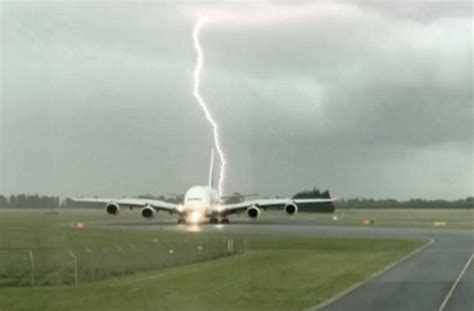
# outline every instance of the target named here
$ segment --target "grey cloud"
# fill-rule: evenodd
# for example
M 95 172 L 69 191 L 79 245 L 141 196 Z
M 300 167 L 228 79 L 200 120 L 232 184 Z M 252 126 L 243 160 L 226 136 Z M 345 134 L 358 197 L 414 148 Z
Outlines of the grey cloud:
M 377 15 L 360 25 L 360 20 L 354 20 L 337 30 L 338 25 L 303 27 L 298 25 L 282 34 L 279 29 L 252 30 L 248 38 L 229 36 L 223 32 L 208 39 L 211 52 L 209 58 L 228 71 L 230 76 L 239 71 L 245 75 L 230 83 L 235 87 L 258 97 L 259 107 L 264 102 L 295 107 L 293 112 L 298 115 L 297 120 L 307 128 L 322 130 L 315 125 L 322 121 L 326 130 L 328 125 L 334 133 L 325 137 L 338 138 L 343 145 L 347 140 L 418 146 L 456 141 L 472 142 L 472 130 L 472 39 L 469 19 L 440 20 L 431 25 L 387 19 L 383 20 Z M 216 77 L 209 84 L 208 93 L 217 84 L 230 82 L 220 79 L 223 69 L 214 71 Z M 212 100 L 219 101 L 229 90 L 223 86 L 216 88 L 222 91 Z M 312 85 L 301 83 L 301 77 L 312 80 Z M 251 83 L 246 83 L 245 79 L 253 81 L 247 77 L 258 78 Z M 311 43 L 297 45 L 298 42 L 304 42 L 311 38 Z M 239 105 L 233 101 L 229 106 Z M 215 42 L 219 42 L 220 50 Z
M 355 3 L 360 5 L 362 7 L 371 8 L 383 12 L 384 14 L 391 15 L 398 18 L 403 18 L 426 22 L 430 22 L 439 18 L 452 17 L 466 17 L 468 18 L 472 16 L 472 2 L 464 0 L 443 1 L 437 0 L 425 0 L 403 1 L 390 0 L 388 1 L 356 1 Z
M 417 2 L 401 6 L 394 2 L 351 2 L 345 3 L 361 14 L 340 21 L 331 17 L 293 21 L 281 25 L 222 29 L 214 25 L 203 32 L 203 44 L 206 55 L 203 76 L 203 94 L 219 122 L 229 163 L 226 189 L 261 193 L 265 195 L 288 195 L 305 187 L 316 185 L 329 188 L 338 196 L 366 196 L 407 198 L 413 196 L 453 198 L 472 194 L 473 143 L 472 78 L 472 15 L 465 12 L 465 2 L 449 5 Z M 190 185 L 206 181 L 208 156 L 212 141 L 209 127 L 192 95 L 192 73 L 195 57 L 191 39 L 191 21 L 181 13 L 183 5 L 131 2 L 112 6 L 102 3 L 43 3 L 35 5 L 2 4 L 1 168 L 0 193 L 35 192 L 68 195 L 127 195 L 147 192 L 160 193 L 183 191 Z

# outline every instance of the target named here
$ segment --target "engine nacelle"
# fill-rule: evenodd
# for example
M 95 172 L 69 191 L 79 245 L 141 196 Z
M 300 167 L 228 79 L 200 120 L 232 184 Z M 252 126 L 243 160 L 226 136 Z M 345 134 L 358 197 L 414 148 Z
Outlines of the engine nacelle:
M 115 202 L 110 202 L 106 204 L 105 208 L 107 213 L 115 216 L 119 214 L 120 210 L 120 205 Z
M 141 215 L 145 218 L 150 219 L 154 217 L 155 215 L 155 209 L 149 205 L 147 205 L 141 209 Z
M 247 209 L 247 213 L 248 217 L 255 219 L 259 217 L 260 215 L 260 210 L 259 208 L 255 206 L 252 206 Z
M 296 204 L 292 203 L 289 203 L 284 206 L 284 208 L 285 212 L 289 215 L 293 215 L 297 213 L 298 212 L 298 208 Z

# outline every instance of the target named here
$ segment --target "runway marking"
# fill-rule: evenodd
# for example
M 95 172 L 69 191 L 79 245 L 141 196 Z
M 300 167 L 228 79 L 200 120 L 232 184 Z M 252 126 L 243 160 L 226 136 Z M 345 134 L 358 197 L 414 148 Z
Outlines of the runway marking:
M 473 259 L 474 255 L 474 254 L 471 254 L 465 265 L 450 289 L 450 290 L 446 296 L 438 310 L 441 311 L 443 311 L 447 304 L 451 298 L 457 286 L 461 280 L 463 276 L 464 275 Z
M 419 247 L 408 254 L 389 265 L 378 271 L 373 273 L 366 279 L 364 281 L 355 283 L 355 284 L 323 302 L 315 306 L 307 308 L 303 311 L 314 311 L 319 310 L 335 302 L 356 289 L 363 285 L 367 283 L 371 280 L 385 272 L 400 264 L 420 251 L 428 247 L 434 243 L 434 239 L 429 238 L 427 243 Z

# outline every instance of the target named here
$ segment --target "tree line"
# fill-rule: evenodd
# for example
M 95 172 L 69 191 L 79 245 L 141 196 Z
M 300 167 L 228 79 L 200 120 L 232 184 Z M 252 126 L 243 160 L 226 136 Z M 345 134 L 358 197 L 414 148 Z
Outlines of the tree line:
M 428 209 L 440 209 L 444 208 L 457 209 L 467 209 L 474 208 L 474 197 L 468 197 L 464 199 L 452 200 L 438 200 L 416 199 L 412 199 L 405 201 L 401 201 L 393 199 L 381 199 L 359 198 L 339 199 L 335 202 L 336 208 L 382 209 L 401 209 L 405 208 Z M 300 192 L 293 196 L 294 199 L 313 198 L 331 198 L 329 190 L 321 191 L 315 187 L 313 189 Z
M 0 195 L 0 208 L 56 208 L 60 207 L 60 198 L 55 196 L 41 196 L 37 194 L 30 195 L 28 194 L 19 194 L 17 195 L 12 195 L 8 196 Z
M 405 208 L 436 209 L 448 208 L 455 209 L 467 209 L 474 208 L 474 197 L 467 197 L 467 198 L 455 200 L 438 200 L 416 199 L 411 199 L 403 201 L 392 199 L 381 199 L 359 198 L 339 199 L 335 202 L 336 208 L 348 208 L 371 209 L 401 209 Z M 293 196 L 294 199 L 309 198 L 331 198 L 329 190 L 321 191 L 316 187 L 311 190 L 303 191 L 298 193 Z
M 474 208 L 474 197 L 466 197 L 468 198 L 449 201 L 447 200 L 434 200 L 416 199 L 412 199 L 405 201 L 400 201 L 393 199 L 381 199 L 379 200 L 363 198 L 347 199 L 341 199 L 336 202 L 336 206 L 339 208 L 343 208 L 386 209 L 401 209 L 405 208 L 426 209 L 441 209 L 445 208 L 454 209 L 470 209 Z
M 332 198 L 331 197 L 329 190 L 321 191 L 316 187 L 315 187 L 311 190 L 307 190 L 300 192 L 296 193 L 293 197 L 293 199 L 300 199 L 319 198 L 324 199 L 328 198 Z
M 380 199 L 360 198 L 338 199 L 335 203 L 336 208 L 376 209 L 401 209 L 405 208 L 434 209 L 450 208 L 451 209 L 467 209 L 474 208 L 474 197 L 468 197 L 464 199 L 452 200 L 438 200 L 412 199 L 405 201 L 401 201 L 393 199 Z M 73 203 L 68 199 L 61 201 L 59 197 L 55 196 L 44 196 L 36 194 L 21 194 L 6 196 L 0 194 L 0 208 L 61 208 L 76 207 L 79 205 Z M 294 199 L 315 198 L 331 198 L 329 190 L 322 191 L 315 187 L 311 190 L 306 190 L 296 193 L 293 197 Z M 170 196 L 145 194 L 137 196 L 137 198 L 161 200 L 172 203 L 181 204 L 183 200 L 183 195 L 174 195 Z M 225 198 L 225 203 L 237 203 L 245 200 L 246 195 L 237 192 L 232 195 Z M 104 204 L 89 204 L 87 205 L 80 205 L 80 207 L 88 207 L 95 208 L 102 207 Z

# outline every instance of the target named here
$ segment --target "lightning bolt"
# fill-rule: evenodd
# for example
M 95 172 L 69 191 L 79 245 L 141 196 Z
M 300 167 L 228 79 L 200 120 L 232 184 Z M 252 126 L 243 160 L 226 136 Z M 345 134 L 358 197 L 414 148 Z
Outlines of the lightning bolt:
M 212 128 L 214 143 L 220 162 L 220 167 L 218 187 L 219 195 L 223 196 L 223 187 L 225 175 L 226 160 L 220 141 L 219 128 L 200 92 L 200 76 L 202 71 L 204 54 L 200 41 L 200 36 L 203 26 L 210 20 L 207 18 L 201 18 L 196 23 L 193 30 L 193 39 L 194 45 L 197 55 L 196 64 L 193 75 L 194 77 L 194 81 L 193 94 L 203 111 L 207 120 L 210 124 Z

